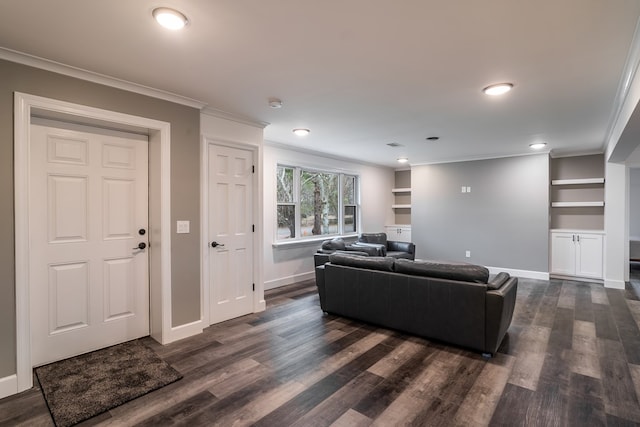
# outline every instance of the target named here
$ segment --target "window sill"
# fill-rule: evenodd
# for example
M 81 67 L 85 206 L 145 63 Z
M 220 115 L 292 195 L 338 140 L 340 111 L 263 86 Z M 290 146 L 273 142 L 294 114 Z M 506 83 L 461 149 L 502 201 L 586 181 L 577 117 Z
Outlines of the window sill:
M 312 245 L 316 245 L 320 242 L 334 238 L 338 238 L 339 237 L 344 239 L 357 238 L 359 234 L 355 233 L 354 234 L 340 235 L 324 236 L 301 239 L 284 240 L 282 241 L 273 242 L 272 245 L 273 248 L 284 248 L 304 246 Z

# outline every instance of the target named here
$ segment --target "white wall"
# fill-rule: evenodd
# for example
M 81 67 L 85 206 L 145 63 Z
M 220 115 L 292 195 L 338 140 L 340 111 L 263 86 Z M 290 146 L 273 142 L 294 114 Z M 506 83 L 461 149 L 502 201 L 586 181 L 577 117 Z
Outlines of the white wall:
M 289 149 L 281 145 L 265 142 L 263 167 L 264 225 L 264 268 L 265 290 L 293 283 L 313 277 L 314 272 L 313 255 L 322 243 L 318 241 L 288 246 L 273 247 L 276 233 L 276 171 L 278 162 L 289 165 L 302 166 L 353 173 L 360 176 L 361 222 L 361 231 L 366 232 L 384 231 L 382 227 L 395 221 L 391 207 L 393 200 L 391 190 L 394 185 L 394 169 L 369 165 L 347 160 L 339 160 L 311 153 Z
M 635 168 L 630 168 L 630 184 L 629 191 L 630 195 L 629 226 L 630 228 L 629 233 L 630 239 L 636 240 L 640 240 L 640 168 L 633 167 Z
M 605 232 L 604 281 L 605 287 L 624 289 L 625 281 L 629 280 L 629 206 L 628 190 L 629 182 L 629 170 L 626 165 L 608 162 L 605 166 Z

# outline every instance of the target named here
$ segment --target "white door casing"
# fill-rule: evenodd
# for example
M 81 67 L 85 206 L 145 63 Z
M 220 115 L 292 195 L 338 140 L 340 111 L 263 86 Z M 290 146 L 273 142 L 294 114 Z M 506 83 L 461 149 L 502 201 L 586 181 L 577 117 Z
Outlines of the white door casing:
M 154 248 L 150 255 L 150 304 L 151 336 L 159 342 L 165 344 L 202 331 L 202 327 L 195 323 L 187 328 L 172 328 L 171 321 L 171 196 L 170 190 L 171 176 L 171 128 L 170 123 L 48 98 L 16 92 L 14 96 L 14 146 L 15 248 L 16 316 L 16 376 L 9 379 L 12 384 L 7 389 L 13 388 L 15 393 L 30 389 L 33 384 L 31 357 L 30 294 L 29 259 L 30 246 L 29 227 L 29 194 L 30 190 L 29 149 L 31 122 L 36 114 L 40 117 L 67 118 L 72 122 L 103 126 L 114 129 L 135 130 L 149 135 L 149 187 L 150 195 L 149 236 Z
M 30 250 L 32 364 L 36 366 L 141 337 L 149 334 L 149 301 L 148 248 L 136 249 L 139 244 L 148 245 L 148 142 L 146 137 L 122 137 L 96 130 L 97 133 L 52 127 L 33 124 L 31 128 L 30 155 Z
M 208 182 L 209 278 L 210 300 L 209 304 L 210 324 L 217 323 L 253 312 L 254 307 L 253 289 L 254 285 L 253 238 L 253 151 L 210 143 L 207 146 L 208 168 Z

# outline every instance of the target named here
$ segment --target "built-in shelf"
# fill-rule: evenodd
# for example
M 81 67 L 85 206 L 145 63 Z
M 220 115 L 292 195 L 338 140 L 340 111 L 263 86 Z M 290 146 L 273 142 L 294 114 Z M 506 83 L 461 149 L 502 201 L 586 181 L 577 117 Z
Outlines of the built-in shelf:
M 411 208 L 411 204 L 394 204 L 393 203 L 392 208 L 397 209 L 409 209 Z
M 597 184 L 603 184 L 606 180 L 603 178 L 586 178 L 582 179 L 564 179 L 552 180 L 551 183 L 553 185 L 574 185 Z
M 554 207 L 600 207 L 604 206 L 604 201 L 581 201 L 579 202 L 552 202 L 551 206 Z
M 411 192 L 411 188 L 393 188 L 392 191 L 392 193 L 409 193 Z

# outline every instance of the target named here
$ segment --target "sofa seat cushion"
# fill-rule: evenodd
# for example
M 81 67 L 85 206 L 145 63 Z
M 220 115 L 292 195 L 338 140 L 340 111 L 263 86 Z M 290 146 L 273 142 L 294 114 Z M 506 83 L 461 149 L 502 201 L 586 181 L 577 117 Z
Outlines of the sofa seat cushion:
M 336 253 L 329 256 L 329 260 L 332 264 L 373 270 L 390 271 L 394 271 L 394 265 L 395 259 L 387 257 L 371 257 L 355 256 L 350 254 L 340 253 Z
M 437 261 L 414 261 L 403 259 L 397 259 L 395 263 L 395 271 L 399 273 L 461 281 L 487 284 L 489 277 L 489 270 L 482 266 L 465 263 L 461 263 Z

